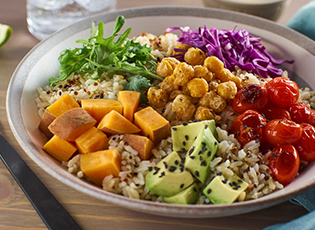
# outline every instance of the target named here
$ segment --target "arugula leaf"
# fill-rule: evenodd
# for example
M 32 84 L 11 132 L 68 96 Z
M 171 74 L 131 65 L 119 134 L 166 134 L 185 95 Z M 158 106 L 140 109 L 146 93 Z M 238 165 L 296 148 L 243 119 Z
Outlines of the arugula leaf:
M 77 43 L 82 43 L 82 48 L 76 48 L 72 50 L 68 49 L 64 50 L 59 57 L 60 69 L 57 78 L 50 78 L 48 82 L 52 85 L 67 78 L 71 73 L 80 74 L 90 74 L 90 78 L 97 80 L 104 72 L 114 74 L 141 75 L 150 78 L 155 78 L 160 80 L 164 80 L 155 73 L 156 64 L 150 54 L 152 48 L 140 44 L 128 39 L 132 28 L 129 28 L 120 35 L 118 34 L 125 23 L 125 18 L 122 16 L 118 16 L 111 36 L 107 38 L 103 39 L 104 31 L 104 26 L 103 22 L 99 22 L 97 31 L 93 23 L 91 30 L 91 37 L 87 40 L 77 40 Z
M 147 102 L 147 98 L 145 95 L 146 90 L 152 86 L 149 79 L 146 78 L 140 75 L 136 75 L 132 77 L 129 77 L 128 79 L 128 83 L 129 84 L 125 85 L 124 90 L 137 91 L 141 93 L 140 100 L 141 103 L 145 103 Z

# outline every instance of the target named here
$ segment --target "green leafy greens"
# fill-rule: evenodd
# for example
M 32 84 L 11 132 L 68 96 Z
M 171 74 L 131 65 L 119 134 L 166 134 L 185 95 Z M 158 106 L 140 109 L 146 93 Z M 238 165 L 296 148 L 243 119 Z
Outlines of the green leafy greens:
M 91 32 L 91 37 L 87 40 L 78 40 L 77 43 L 81 43 L 83 44 L 82 48 L 68 49 L 64 50 L 60 55 L 59 59 L 60 65 L 60 69 L 57 78 L 50 78 L 49 81 L 50 85 L 53 85 L 60 81 L 64 80 L 72 73 L 84 75 L 85 74 L 89 74 L 90 78 L 97 80 L 105 72 L 109 74 L 125 74 L 132 77 L 125 89 L 141 91 L 150 86 L 150 81 L 152 78 L 164 80 L 155 73 L 156 63 L 150 56 L 151 47 L 144 46 L 127 38 L 129 37 L 131 31 L 131 27 L 121 34 L 118 34 L 125 23 L 125 18 L 122 16 L 118 16 L 116 20 L 113 33 L 110 37 L 104 39 L 104 25 L 101 21 L 98 25 L 98 29 L 96 30 L 94 25 L 92 25 Z

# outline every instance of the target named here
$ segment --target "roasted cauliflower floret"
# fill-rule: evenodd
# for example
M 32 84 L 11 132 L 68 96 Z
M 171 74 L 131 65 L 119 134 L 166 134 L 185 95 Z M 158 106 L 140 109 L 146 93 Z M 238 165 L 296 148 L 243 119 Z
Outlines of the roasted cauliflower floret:
M 217 93 L 226 100 L 234 99 L 234 98 L 237 93 L 237 86 L 233 81 L 229 81 L 227 82 L 223 82 L 219 84 L 217 89 Z
M 176 65 L 180 63 L 177 59 L 170 57 L 162 59 L 162 61 L 157 64 L 156 71 L 157 75 L 164 78 L 171 75 L 173 72 L 176 66 Z
M 165 106 L 168 100 L 168 96 L 167 92 L 163 89 L 158 89 L 155 87 L 150 87 L 147 93 L 147 96 L 148 100 L 152 106 L 160 108 L 161 107 Z
M 163 81 L 159 83 L 159 87 L 164 90 L 169 94 L 173 92 L 174 90 L 178 90 L 179 86 L 174 84 L 175 78 L 173 74 L 165 78 L 164 79 Z
M 194 71 L 193 67 L 184 62 L 182 62 L 178 64 L 174 70 L 175 81 L 173 82 L 177 85 L 184 86 L 192 79 L 194 75 Z
M 208 84 L 206 80 L 202 78 L 194 78 L 187 83 L 187 87 L 189 91 L 191 97 L 198 98 L 202 97 L 203 96 L 207 93 L 209 88 Z
M 198 107 L 195 113 L 195 119 L 200 120 L 208 120 L 215 119 L 215 115 L 213 111 L 210 109 L 206 107 L 202 106 L 198 106 Z
M 195 65 L 202 65 L 204 61 L 207 56 L 203 51 L 198 48 L 196 48 L 192 47 L 188 49 L 184 56 L 184 60 L 189 64 L 194 66 Z
M 240 77 L 236 76 L 232 76 L 230 80 L 231 81 L 233 81 L 236 85 L 238 89 L 240 89 L 244 87 L 245 85 L 243 81 Z
M 205 67 L 201 65 L 195 65 L 194 68 L 194 78 L 203 78 L 208 82 L 212 80 L 213 76 L 212 72 L 211 72 Z
M 204 61 L 204 65 L 209 71 L 214 73 L 216 74 L 220 72 L 224 69 L 224 64 L 220 59 L 215 56 L 210 56 L 212 57 L 207 57 Z
M 171 92 L 169 96 L 169 100 L 171 101 L 175 99 L 179 94 L 181 94 L 185 95 L 185 93 L 181 90 L 175 90 Z
M 219 95 L 214 91 L 208 91 L 199 101 L 199 105 L 210 108 L 211 109 L 217 114 L 218 114 L 223 111 L 226 107 L 226 100 Z
M 225 82 L 230 81 L 233 76 L 234 78 L 234 76 L 229 69 L 224 68 L 223 70 L 215 74 L 215 77 L 221 81 L 221 82 Z
M 221 81 L 217 79 L 214 79 L 210 81 L 209 84 L 209 91 L 216 91 L 218 86 L 219 85 Z
M 183 121 L 188 121 L 193 118 L 195 113 L 196 109 L 195 105 L 191 102 L 189 97 L 185 95 L 181 94 L 177 95 L 172 104 L 172 111 L 175 112 L 179 119 Z

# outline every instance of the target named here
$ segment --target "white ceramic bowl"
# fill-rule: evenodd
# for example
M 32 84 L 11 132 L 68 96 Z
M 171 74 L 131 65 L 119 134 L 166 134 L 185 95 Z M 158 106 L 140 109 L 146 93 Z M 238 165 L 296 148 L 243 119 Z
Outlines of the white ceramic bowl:
M 45 140 L 37 127 L 40 120 L 37 111 L 35 100 L 37 96 L 36 88 L 39 86 L 43 87 L 48 84 L 48 78 L 57 76 L 59 66 L 58 58 L 61 51 L 67 48 L 77 47 L 76 39 L 89 39 L 91 23 L 101 21 L 105 23 L 105 36 L 109 36 L 113 29 L 115 19 L 119 15 L 124 15 L 126 19 L 125 29 L 129 27 L 133 28 L 131 36 L 137 35 L 143 32 L 148 32 L 156 34 L 163 34 L 166 28 L 172 26 L 189 26 L 193 29 L 206 25 L 210 28 L 215 27 L 219 29 L 232 29 L 237 25 L 237 29 L 245 29 L 257 36 L 262 37 L 262 41 L 270 53 L 280 58 L 295 59 L 295 64 L 284 66 L 301 86 L 309 85 L 315 87 L 315 79 L 313 74 L 315 70 L 315 42 L 291 30 L 266 20 L 231 12 L 209 9 L 170 7 L 159 7 L 156 8 L 133 9 L 111 13 L 91 18 L 75 24 L 53 35 L 40 43 L 27 54 L 16 69 L 10 82 L 7 95 L 7 115 L 10 126 L 17 141 L 30 158 L 49 174 L 64 184 L 103 201 L 113 203 L 134 210 L 158 215 L 195 218 L 226 216 L 249 212 L 281 203 L 309 189 L 315 185 L 315 168 L 313 163 L 308 167 L 289 185 L 283 189 L 258 199 L 226 205 L 189 205 L 185 206 L 131 199 L 107 192 L 70 174 L 55 160 L 42 150 Z
M 287 5 L 289 1 L 290 0 L 203 0 L 204 5 L 207 7 L 217 8 L 222 9 L 236 11 L 261 17 L 271 20 L 276 21 L 280 16 L 283 11 Z

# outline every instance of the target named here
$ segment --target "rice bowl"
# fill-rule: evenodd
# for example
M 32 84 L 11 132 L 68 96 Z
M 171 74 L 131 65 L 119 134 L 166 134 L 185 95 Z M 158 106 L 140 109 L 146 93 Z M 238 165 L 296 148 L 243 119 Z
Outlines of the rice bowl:
M 161 215 L 165 215 L 171 210 L 171 215 L 176 216 L 182 215 L 191 217 L 190 212 L 192 212 L 185 209 L 181 210 L 184 207 L 178 208 L 175 206 L 164 204 L 149 204 L 146 202 L 133 201 L 110 194 L 106 192 L 100 191 L 91 185 L 87 185 L 79 180 L 72 176 L 66 175 L 64 170 L 60 172 L 59 168 L 61 167 L 58 164 L 48 157 L 42 152 L 32 154 L 32 158 L 41 166 L 45 167 L 49 171 L 54 171 L 53 175 L 58 178 L 64 180 L 66 184 L 71 184 L 70 181 L 75 181 L 75 184 L 72 185 L 82 191 L 88 192 L 88 193 L 105 200 L 113 202 L 117 202 L 129 208 L 135 209 L 141 211 L 147 211 L 147 205 L 152 208 L 152 212 Z M 237 213 L 249 211 L 257 209 L 260 204 L 264 203 L 265 206 L 260 207 L 266 207 L 272 204 L 278 203 L 287 199 L 288 199 L 288 196 L 284 197 L 282 195 L 289 189 L 289 195 L 295 195 L 301 191 L 299 190 L 293 189 L 293 185 L 289 187 L 275 193 L 269 198 L 262 199 L 258 199 L 257 202 L 245 202 L 242 204 L 240 203 L 229 206 L 224 206 L 216 207 L 215 211 L 213 211 L 213 208 L 196 206 L 187 208 L 188 209 L 194 210 L 193 216 L 197 216 L 202 217 L 210 216 L 214 217 L 215 216 L 232 215 Z M 31 148 L 37 151 L 36 149 L 41 149 L 42 141 L 38 132 L 34 129 L 36 121 L 31 121 L 31 117 L 23 119 L 29 130 L 31 137 L 34 140 L 35 146 L 33 144 Z M 23 107 L 24 103 L 30 98 L 35 99 L 36 95 L 33 94 L 32 90 L 26 89 L 33 84 L 33 80 L 25 84 L 23 93 L 32 97 L 22 97 L 21 103 L 23 111 L 29 111 L 32 109 L 28 107 Z M 13 113 L 12 108 L 12 104 L 8 103 L 9 107 L 8 112 L 10 115 L 10 125 L 12 125 L 11 121 L 15 119 L 14 111 Z M 58 67 L 56 63 L 52 62 L 53 68 L 48 71 L 50 76 L 54 76 Z M 44 86 L 47 80 L 38 78 L 39 82 L 38 81 L 37 86 Z M 62 46 L 56 49 L 58 50 L 54 50 L 54 60 L 62 48 Z M 9 90 L 9 95 L 8 100 L 12 100 L 13 92 Z M 311 173 L 307 170 L 301 175 L 305 180 L 305 174 Z M 18 132 L 13 131 L 17 136 L 17 140 L 22 140 L 23 138 L 20 139 Z M 89 22 L 87 22 L 85 31 L 89 31 Z M 139 33 L 147 30 L 143 28 L 139 28 L 138 31 Z M 28 149 L 29 147 L 26 147 L 23 141 L 19 141 L 22 146 Z M 69 44 L 62 44 L 63 48 L 69 47 Z M 168 25 L 164 24 L 164 28 L 160 29 L 161 33 Z M 54 37 L 50 38 L 52 42 L 52 40 L 57 39 L 58 34 Z M 49 166 L 44 161 L 49 162 L 55 162 Z M 263 36 L 259 34 L 259 29 L 253 29 L 258 34 L 263 37 Z M 226 212 L 226 208 L 232 208 L 231 211 Z M 128 13 L 124 11 L 125 16 L 128 18 Z M 224 19 L 222 27 L 227 23 Z M 243 26 L 251 29 L 253 28 L 247 25 Z M 299 50 L 304 55 L 309 55 L 302 52 L 304 51 Z M 44 58 L 49 58 L 47 53 Z M 230 25 L 236 23 L 234 22 L 230 22 Z M 15 82 L 11 82 L 11 88 L 14 83 Z M 53 167 L 59 170 L 53 170 L 52 169 Z M 132 15 L 134 11 L 129 11 Z M 218 23 L 215 19 L 213 23 Z M 303 75 L 303 72 L 299 73 L 299 75 Z M 167 8 L 168 10 L 172 10 L 172 8 Z M 180 22 L 183 23 L 188 24 L 188 22 Z M 36 70 L 32 68 L 31 72 Z M 304 189 L 309 188 L 306 186 L 305 188 L 303 185 Z M 214 16 L 216 12 L 212 12 Z M 73 38 L 73 42 L 77 38 Z M 127 23 L 130 23 L 130 21 L 127 20 Z M 186 11 L 184 7 L 183 12 Z M 247 203 L 250 207 L 248 209 Z M 177 21 L 176 24 L 180 24 Z M 292 31 L 287 33 L 293 33 Z M 31 52 L 29 55 L 33 55 Z M 15 74 L 18 74 L 18 70 Z M 296 183 L 300 183 L 298 180 Z M 270 24 L 273 26 L 275 24 Z M 220 25 L 215 27 L 218 27 L 222 25 Z M 289 41 L 290 45 L 292 43 Z M 33 86 L 31 88 L 35 89 Z M 35 159 L 38 158 L 42 160 Z M 167 209 L 165 211 L 164 207 Z M 235 208 L 233 211 L 233 206 Z M 198 21 L 198 18 L 195 19 Z M 137 34 L 137 30 L 135 33 Z M 70 39 L 71 37 L 67 38 Z

